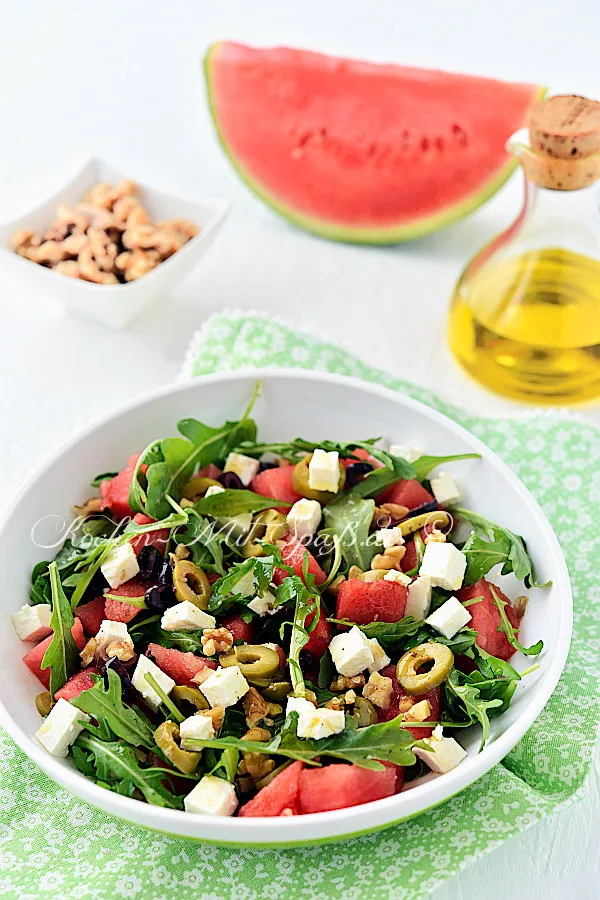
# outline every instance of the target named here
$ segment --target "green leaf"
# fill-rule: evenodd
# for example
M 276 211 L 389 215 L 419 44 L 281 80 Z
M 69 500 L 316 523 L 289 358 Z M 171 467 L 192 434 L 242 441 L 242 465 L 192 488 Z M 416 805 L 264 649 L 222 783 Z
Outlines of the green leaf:
M 417 633 L 422 627 L 422 622 L 417 621 L 412 617 L 408 616 L 397 622 L 393 623 L 383 622 L 379 621 L 357 626 L 368 638 L 376 638 L 384 649 L 393 649 L 404 642 L 406 638 Z M 356 624 L 348 620 L 340 620 L 333 618 L 329 618 L 328 621 L 339 625 L 352 627 Z
M 370 498 L 378 496 L 382 491 L 401 480 L 415 478 L 415 471 L 413 466 L 400 457 L 389 457 L 390 467 L 385 466 L 373 470 L 360 482 L 350 489 L 347 493 L 357 497 Z
M 303 579 L 296 575 L 289 575 L 278 588 L 276 594 L 278 605 L 286 603 L 292 599 L 296 600 L 293 621 L 284 623 L 281 627 L 281 632 L 287 624 L 292 626 L 288 662 L 293 692 L 296 697 L 304 697 L 306 693 L 304 679 L 299 660 L 300 652 L 308 641 L 312 630 L 317 626 L 319 618 L 320 600 L 318 594 L 307 585 Z M 307 625 L 305 620 L 312 614 L 311 622 Z
M 153 733 L 153 728 L 149 720 L 138 710 L 123 704 L 121 681 L 116 672 L 108 667 L 107 674 L 108 685 L 101 677 L 94 678 L 95 684 L 70 701 L 75 706 L 88 714 L 98 721 L 103 720 L 115 735 L 131 744 L 152 749 L 155 744 Z
M 315 442 L 297 438 L 289 442 L 241 444 L 234 449 L 240 452 L 257 458 L 265 453 L 273 453 L 293 463 L 300 461 L 308 453 L 312 453 L 315 449 L 319 448 L 329 452 L 338 452 L 340 457 L 344 459 L 355 459 L 362 462 L 360 457 L 355 456 L 353 452 L 356 448 L 366 449 L 371 455 L 383 462 L 386 467 L 390 465 L 390 455 L 375 446 L 379 438 L 374 438 L 363 441 L 357 441 L 337 442 L 326 440 Z
M 239 489 L 226 489 L 221 492 L 207 497 L 203 497 L 194 504 L 194 509 L 197 514 L 204 515 L 210 515 L 214 517 L 233 516 L 249 512 L 256 512 L 274 507 L 287 506 L 292 505 L 273 498 L 268 498 L 248 490 Z
M 459 454 L 443 456 L 433 456 L 425 455 L 420 457 L 412 463 L 415 473 L 415 478 L 421 482 L 428 476 L 430 472 L 438 466 L 445 463 L 468 459 L 482 458 L 479 453 L 466 453 L 464 454 Z
M 100 484 L 104 481 L 111 480 L 119 473 L 114 471 L 108 471 L 110 472 L 105 472 L 98 475 L 90 482 L 90 486 L 95 488 L 99 488 Z
M 253 557 L 238 563 L 233 564 L 226 575 L 214 583 L 211 597 L 208 606 L 208 611 L 212 614 L 222 614 L 237 603 L 252 599 L 257 596 L 263 597 L 268 590 L 272 581 L 275 559 L 272 555 L 263 557 Z
M 144 677 L 150 686 L 160 698 L 162 705 L 166 708 L 172 719 L 173 719 L 178 723 L 184 722 L 185 716 L 181 714 L 178 708 L 159 684 L 151 673 L 146 673 Z
M 485 746 L 490 734 L 489 710 L 502 705 L 502 701 L 498 698 L 487 700 L 482 698 L 480 689 L 469 681 L 461 678 L 461 673 L 456 669 L 452 669 L 445 684 L 447 697 L 452 701 L 454 699 L 454 705 L 461 707 L 468 718 L 469 722 L 478 722 L 482 729 L 481 750 Z
M 49 688 L 52 695 L 64 685 L 76 667 L 79 661 L 79 652 L 71 631 L 74 624 L 74 617 L 68 600 L 63 591 L 58 572 L 57 564 L 53 561 L 49 566 L 52 609 L 50 625 L 53 630 L 52 640 L 45 653 L 41 665 L 42 669 L 50 668 L 50 684 Z
M 85 766 L 85 775 L 93 768 L 96 780 L 102 783 L 110 789 L 131 797 L 135 789 L 141 791 L 147 802 L 158 806 L 176 809 L 183 809 L 182 799 L 166 788 L 163 783 L 166 779 L 180 774 L 168 769 L 157 767 L 142 768 L 136 756 L 134 747 L 123 741 L 103 741 L 85 730 L 77 739 L 74 746 L 82 752 L 73 757 L 78 766 L 83 762 Z M 80 754 L 85 753 L 85 758 Z
M 517 630 L 511 623 L 506 613 L 506 601 L 502 600 L 495 591 L 493 586 L 490 586 L 490 591 L 493 599 L 499 611 L 501 623 L 497 630 L 506 635 L 508 641 L 513 648 L 528 656 L 536 656 L 540 654 L 543 648 L 543 641 L 540 640 L 528 648 L 519 642 L 516 636 Z
M 356 565 L 364 571 L 370 568 L 371 561 L 377 550 L 374 540 L 369 543 L 369 532 L 375 509 L 375 502 L 371 499 L 363 499 L 349 492 L 324 507 L 325 524 L 329 532 L 335 534 L 339 540 L 343 556 L 348 566 Z

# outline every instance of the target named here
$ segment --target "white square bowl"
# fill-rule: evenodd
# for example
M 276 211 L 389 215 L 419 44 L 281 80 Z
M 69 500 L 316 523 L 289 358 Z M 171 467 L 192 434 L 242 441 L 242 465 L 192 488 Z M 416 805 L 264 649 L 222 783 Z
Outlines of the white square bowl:
M 64 305 L 68 310 L 96 321 L 113 329 L 122 329 L 159 298 L 165 299 L 176 282 L 184 276 L 210 247 L 230 208 L 230 202 L 222 199 L 188 200 L 164 194 L 145 184 L 138 182 L 141 198 L 153 221 L 181 218 L 190 219 L 199 229 L 199 233 L 174 254 L 142 277 L 129 283 L 116 285 L 101 285 L 69 277 L 21 257 L 11 249 L 10 242 L 13 234 L 22 227 L 39 232 L 49 227 L 55 217 L 58 204 L 72 205 L 81 201 L 86 192 L 97 182 L 117 184 L 128 176 L 101 159 L 91 159 L 62 189 L 34 209 L 10 222 L 0 226 L 0 264 L 12 272 L 32 289 L 50 295 Z

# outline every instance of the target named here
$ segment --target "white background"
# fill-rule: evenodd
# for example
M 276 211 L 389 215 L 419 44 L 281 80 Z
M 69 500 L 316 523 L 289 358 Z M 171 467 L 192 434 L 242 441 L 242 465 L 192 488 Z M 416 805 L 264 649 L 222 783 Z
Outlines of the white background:
M 445 316 L 452 285 L 464 262 L 517 211 L 521 192 L 518 178 L 472 219 L 416 244 L 392 249 L 369 249 L 330 244 L 293 230 L 262 207 L 239 184 L 217 146 L 207 114 L 200 63 L 206 47 L 222 37 L 266 45 L 282 43 L 355 56 L 547 84 L 554 92 L 600 95 L 598 59 L 599 0 L 507 0 L 493 5 L 479 0 L 430 0 L 424 3 L 345 0 L 172 2 L 12 2 L 0 2 L 0 220 L 20 214 L 59 186 L 86 157 L 100 154 L 141 180 L 190 196 L 226 196 L 236 203 L 228 224 L 209 256 L 168 300 L 120 335 L 64 315 L 48 298 L 29 294 L 0 271 L 0 423 L 0 506 L 36 466 L 76 430 L 133 397 L 176 378 L 190 334 L 210 313 L 227 306 L 267 310 L 341 344 L 372 363 L 433 388 L 454 401 L 482 413 L 501 414 L 522 408 L 495 398 L 466 379 L 451 360 L 444 343 Z M 600 808 L 598 768 L 586 799 L 495 851 L 436 892 L 434 900 L 575 897 L 588 900 L 600 896 L 598 843 Z M 597 405 L 585 413 L 600 423 Z

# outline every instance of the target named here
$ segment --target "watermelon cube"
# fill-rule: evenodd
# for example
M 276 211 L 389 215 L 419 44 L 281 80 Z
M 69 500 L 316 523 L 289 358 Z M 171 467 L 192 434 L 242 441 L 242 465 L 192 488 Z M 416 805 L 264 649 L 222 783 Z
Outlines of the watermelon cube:
M 80 620 L 87 636 L 95 636 L 99 630 L 102 622 L 107 617 L 105 614 L 105 600 L 102 595 L 88 602 L 77 607 L 74 613 L 75 617 Z
M 50 635 L 34 647 L 26 654 L 23 657 L 23 662 L 47 689 L 50 683 L 50 668 L 41 669 L 41 664 L 46 651 L 50 645 L 53 635 Z M 86 639 L 81 622 L 77 617 L 71 631 L 79 650 L 83 649 Z
M 386 709 L 378 709 L 379 720 L 383 722 L 396 718 L 400 714 L 399 705 L 401 700 L 408 696 L 398 683 L 395 663 L 382 668 L 380 675 L 391 678 L 393 690 L 390 706 Z M 440 722 L 442 700 L 441 687 L 436 687 L 426 694 L 417 698 L 417 701 L 428 700 L 432 711 L 425 721 Z M 404 726 L 410 732 L 416 741 L 430 736 L 432 732 L 432 727 Z
M 400 583 L 381 580 L 372 582 L 364 582 L 358 579 L 349 579 L 342 583 L 337 597 L 336 618 L 341 619 L 347 619 L 359 625 L 377 621 L 396 622 L 403 618 L 407 599 L 407 588 Z
M 133 514 L 129 504 L 129 492 L 134 471 L 141 454 L 137 453 L 129 457 L 126 467 L 113 478 L 100 483 L 99 490 L 106 506 L 117 519 L 121 519 L 127 517 L 131 517 Z
M 316 769 L 305 769 L 300 774 L 300 787 L 299 792 L 300 812 L 304 814 L 321 812 L 354 806 L 391 796 L 396 792 L 397 774 L 395 770 L 387 767 L 380 771 L 364 769 L 358 766 L 339 763 Z
M 233 633 L 234 642 L 241 641 L 244 643 L 252 643 L 254 636 L 254 626 L 253 622 L 246 623 L 239 614 L 232 614 L 222 619 L 220 626 L 226 628 Z
M 265 787 L 260 790 L 257 795 L 240 808 L 238 815 L 244 817 L 279 816 L 299 813 L 299 804 L 298 800 L 300 781 L 300 776 L 304 766 L 303 762 L 297 761 L 287 767 L 280 773 Z
M 92 669 L 87 669 L 74 675 L 66 682 L 64 686 L 55 693 L 55 700 L 62 698 L 69 700 L 78 697 L 83 691 L 93 687 L 92 675 L 97 673 Z
M 404 479 L 386 489 L 377 499 L 378 505 L 384 502 L 402 505 L 412 510 L 424 504 L 428 504 L 434 502 L 434 497 L 416 480 L 412 479 L 408 480 Z
M 167 648 L 151 642 L 148 646 L 148 653 L 159 668 L 179 685 L 186 685 L 193 684 L 192 680 L 194 676 L 204 668 L 216 669 L 218 665 L 215 661 L 200 657 L 191 652 L 185 652 L 172 648 Z
M 321 608 L 319 612 L 319 618 L 315 627 L 310 633 L 309 639 L 303 649 L 320 658 L 324 655 L 328 648 L 332 637 L 332 631 L 330 623 L 327 620 L 325 611 Z M 309 625 L 312 623 L 315 613 L 307 617 L 306 624 Z
M 140 612 L 140 608 L 124 602 L 107 597 L 105 599 L 105 618 L 126 623 L 130 621 Z M 132 578 L 114 590 L 115 595 L 136 598 L 144 598 L 148 586 L 137 578 Z
M 166 547 L 170 534 L 169 529 L 156 529 L 158 530 L 145 533 L 132 538 L 130 542 L 137 557 L 145 546 L 151 546 L 156 548 L 160 554 L 164 556 L 166 551 Z M 138 512 L 133 518 L 133 522 L 140 525 L 146 525 L 155 522 L 156 520 Z
M 302 497 L 293 487 L 293 477 L 294 465 L 289 465 L 265 470 L 257 474 L 252 480 L 250 486 L 251 490 L 263 496 L 280 500 L 285 503 L 293 504 Z M 281 511 L 285 513 L 289 507 L 282 507 Z
M 469 605 L 468 610 L 471 615 L 470 627 L 478 632 L 476 643 L 489 654 L 506 661 L 516 652 L 503 632 L 497 631 L 501 623 L 500 613 L 491 593 L 492 586 L 499 599 L 506 603 L 505 610 L 507 616 L 512 625 L 518 630 L 522 618 L 512 606 L 509 600 L 498 587 L 483 578 L 474 584 L 460 589 L 457 593 L 458 599 L 462 602 L 483 596 L 484 600 Z
M 303 572 L 303 565 L 305 557 L 308 556 L 308 572 L 314 576 L 316 584 L 322 584 L 326 579 L 326 575 L 314 557 L 296 537 L 289 535 L 278 543 L 281 550 L 283 562 L 287 565 L 293 568 L 294 573 L 302 578 Z M 282 569 L 276 568 L 273 574 L 273 581 L 279 586 L 289 573 Z

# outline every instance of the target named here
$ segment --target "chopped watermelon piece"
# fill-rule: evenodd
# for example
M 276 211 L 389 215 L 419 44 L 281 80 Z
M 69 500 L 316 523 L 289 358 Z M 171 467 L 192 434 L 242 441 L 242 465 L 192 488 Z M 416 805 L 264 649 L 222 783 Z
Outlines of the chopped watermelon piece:
M 382 580 L 371 582 L 364 582 L 356 578 L 342 582 L 337 598 L 336 618 L 341 619 L 347 619 L 359 625 L 377 621 L 396 622 L 403 618 L 407 599 L 407 588 L 402 584 Z
M 89 636 L 95 636 L 100 628 L 102 621 L 107 617 L 105 613 L 105 600 L 102 595 L 88 602 L 77 607 L 74 614 L 82 623 L 85 633 Z
M 47 689 L 50 683 L 50 668 L 41 669 L 41 666 L 45 652 L 50 645 L 53 636 L 51 634 L 25 654 L 22 661 Z M 79 650 L 83 649 L 86 639 L 81 622 L 77 617 L 71 631 Z
M 256 796 L 241 807 L 238 814 L 243 817 L 280 816 L 284 814 L 298 814 L 299 810 L 298 798 L 300 783 L 300 776 L 304 766 L 303 762 L 297 761 L 287 767 L 280 773 L 265 787 L 260 790 Z
M 418 561 L 417 548 L 414 539 L 405 541 L 405 554 L 400 563 L 403 572 L 409 572 L 415 569 Z
M 95 670 L 86 669 L 74 675 L 66 682 L 64 686 L 55 693 L 55 700 L 62 698 L 69 700 L 78 697 L 83 691 L 93 687 L 94 682 L 91 675 L 96 674 Z
M 110 620 L 122 622 L 126 623 L 130 621 L 140 612 L 140 608 L 124 602 L 107 597 L 105 599 L 105 617 Z M 136 598 L 144 597 L 148 586 L 137 578 L 133 578 L 114 589 L 110 589 L 109 592 L 121 596 Z
M 376 468 L 381 467 L 382 463 L 374 457 L 364 448 L 356 448 L 351 451 L 354 457 L 358 457 L 358 459 L 348 458 L 340 458 L 341 465 L 346 469 L 352 464 L 360 460 L 371 463 Z
M 399 705 L 401 700 L 408 695 L 402 689 L 398 683 L 395 664 L 390 664 L 381 670 L 380 675 L 391 678 L 393 691 L 390 706 L 386 709 L 378 709 L 379 720 L 383 722 L 396 718 L 400 714 Z M 432 711 L 425 721 L 440 722 L 442 700 L 441 693 L 441 687 L 436 687 L 426 694 L 417 698 L 417 701 L 428 700 Z M 407 726 L 406 729 L 410 732 L 415 740 L 420 740 L 431 735 L 432 727 Z
M 314 557 L 296 537 L 289 535 L 278 543 L 281 550 L 283 562 L 294 569 L 294 574 L 303 577 L 303 564 L 306 554 L 308 557 L 308 572 L 314 576 L 316 584 L 322 584 L 326 579 L 326 575 Z M 275 584 L 280 585 L 284 579 L 289 573 L 284 570 L 279 568 L 275 568 L 273 578 Z
M 173 679 L 179 685 L 190 685 L 194 676 L 204 668 L 216 669 L 218 665 L 215 661 L 200 657 L 191 652 L 185 652 L 172 648 L 167 648 L 151 642 L 148 646 L 148 653 L 159 668 Z
M 199 471 L 196 476 L 210 478 L 216 481 L 222 473 L 221 469 L 212 462 L 205 467 Z
M 355 765 L 333 764 L 322 768 L 305 769 L 300 774 L 300 783 L 299 796 L 301 813 L 305 814 L 345 808 L 388 797 L 395 793 L 397 772 L 387 767 L 382 770 L 368 770 Z
M 319 611 L 319 619 L 314 629 L 310 633 L 309 639 L 303 649 L 320 658 L 324 655 L 328 648 L 332 637 L 332 631 L 330 623 L 327 620 L 325 611 L 321 608 Z M 312 623 L 315 613 L 307 617 L 306 624 L 309 625 Z
M 434 498 L 417 480 L 411 479 L 409 480 L 402 480 L 388 488 L 377 498 L 377 503 L 394 503 L 405 506 L 410 510 L 415 509 L 421 505 L 434 502 Z
M 137 453 L 129 457 L 126 467 L 112 479 L 100 483 L 99 490 L 106 506 L 117 519 L 121 519 L 127 517 L 131 517 L 133 514 L 129 504 L 129 492 L 134 471 L 141 454 Z M 145 470 L 146 467 L 141 467 Z
M 394 794 L 397 794 L 401 792 L 403 788 L 405 780 L 405 767 L 398 765 L 389 761 L 382 761 L 385 767 L 394 770 L 396 778 Z
M 294 466 L 290 465 L 265 470 L 259 473 L 253 478 L 250 486 L 251 490 L 263 496 L 280 500 L 285 503 L 292 504 L 301 499 L 301 495 L 293 488 L 293 478 Z M 286 512 L 289 507 L 282 507 L 281 511 Z
M 158 530 L 145 533 L 132 538 L 130 542 L 137 557 L 144 546 L 154 546 L 163 557 L 166 551 L 166 547 L 170 534 L 169 529 L 156 529 Z M 145 525 L 155 522 L 156 520 L 143 514 L 138 513 L 132 518 L 136 524 Z
M 474 584 L 460 589 L 457 593 L 458 599 L 462 602 L 482 596 L 483 600 L 472 604 L 468 607 L 468 611 L 471 615 L 471 620 L 467 625 L 478 632 L 476 643 L 489 654 L 506 661 L 516 652 L 511 645 L 503 632 L 497 631 L 501 623 L 500 613 L 491 593 L 492 587 L 500 600 L 506 602 L 505 611 L 510 622 L 518 630 L 523 615 L 518 615 L 508 599 L 498 587 L 483 578 Z
M 254 636 L 254 626 L 252 622 L 246 623 L 239 614 L 233 614 L 224 618 L 220 623 L 221 627 L 224 627 L 233 633 L 234 641 L 241 641 L 244 643 L 252 643 Z

